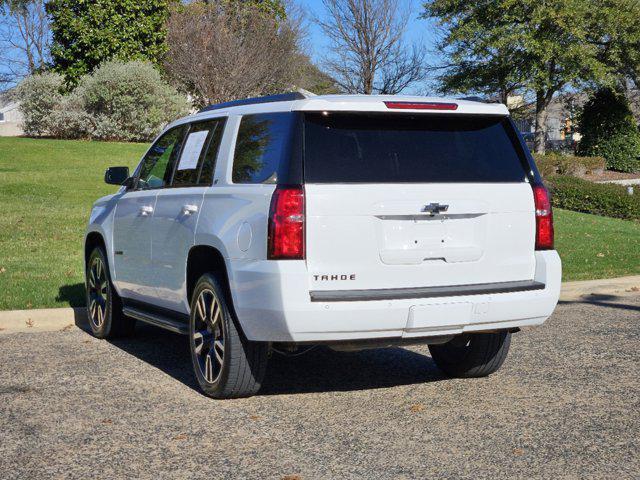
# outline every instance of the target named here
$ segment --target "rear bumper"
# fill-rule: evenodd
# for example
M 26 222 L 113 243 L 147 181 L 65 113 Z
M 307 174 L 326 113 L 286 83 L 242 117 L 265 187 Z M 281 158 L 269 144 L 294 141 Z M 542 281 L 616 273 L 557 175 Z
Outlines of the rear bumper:
M 486 286 L 468 286 L 468 291 L 458 289 L 447 296 L 447 291 L 414 289 L 410 298 L 398 298 L 397 294 L 362 300 L 352 294 L 347 299 L 329 296 L 312 298 L 308 289 L 308 273 L 303 261 L 230 261 L 232 292 L 236 312 L 245 333 L 250 340 L 286 342 L 326 342 L 383 338 L 416 338 L 459 334 L 465 332 L 505 329 L 542 324 L 552 313 L 559 299 L 561 280 L 561 261 L 556 251 L 536 251 L 536 269 L 533 282 L 514 282 L 522 285 L 493 284 Z

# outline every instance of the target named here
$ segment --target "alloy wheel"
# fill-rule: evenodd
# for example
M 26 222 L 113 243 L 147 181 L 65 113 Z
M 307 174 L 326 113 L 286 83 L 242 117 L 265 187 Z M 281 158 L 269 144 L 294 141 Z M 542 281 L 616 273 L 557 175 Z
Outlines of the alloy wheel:
M 214 292 L 210 289 L 204 289 L 199 293 L 194 314 L 193 345 L 201 374 L 208 383 L 215 383 L 221 374 L 224 362 L 225 344 L 223 318 L 221 306 Z
M 101 328 L 105 320 L 108 295 L 108 289 L 106 272 L 104 263 L 100 257 L 95 257 L 91 263 L 89 269 L 88 281 L 89 291 L 89 314 L 91 321 L 96 329 Z

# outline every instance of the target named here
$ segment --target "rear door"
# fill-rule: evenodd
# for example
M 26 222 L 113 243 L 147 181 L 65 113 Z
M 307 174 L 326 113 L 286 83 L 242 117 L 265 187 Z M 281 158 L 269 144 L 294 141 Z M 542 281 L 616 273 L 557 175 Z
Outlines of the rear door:
M 205 190 L 211 186 L 216 159 L 225 122 L 224 117 L 195 123 L 190 125 L 180 156 L 176 158 L 171 184 L 158 192 L 152 226 L 152 263 L 156 280 L 157 298 L 154 303 L 161 307 L 188 313 L 188 299 L 186 299 L 186 265 L 189 251 L 194 244 L 194 238 Z
M 307 113 L 305 117 L 304 171 L 307 208 L 307 262 L 312 290 L 387 289 L 480 284 L 533 279 L 535 218 L 532 191 L 527 179 L 522 156 L 508 119 L 496 116 L 329 113 L 322 114 Z

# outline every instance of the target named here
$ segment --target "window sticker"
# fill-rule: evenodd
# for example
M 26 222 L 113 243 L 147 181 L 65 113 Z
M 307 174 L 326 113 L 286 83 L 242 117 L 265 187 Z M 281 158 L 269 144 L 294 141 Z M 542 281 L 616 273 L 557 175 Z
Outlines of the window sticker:
M 206 131 L 200 131 L 189 134 L 178 165 L 178 170 L 191 170 L 197 168 L 198 161 L 209 131 L 205 130 Z

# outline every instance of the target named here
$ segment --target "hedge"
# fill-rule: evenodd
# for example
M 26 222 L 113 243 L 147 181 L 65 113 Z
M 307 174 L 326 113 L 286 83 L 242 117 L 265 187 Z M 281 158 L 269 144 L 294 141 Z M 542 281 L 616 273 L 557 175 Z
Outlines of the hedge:
M 189 113 L 189 104 L 187 98 L 165 82 L 152 64 L 140 61 L 122 61 L 114 60 L 103 63 L 92 73 L 82 77 L 77 87 L 70 92 L 63 93 L 63 78 L 55 73 L 34 74 L 22 81 L 17 89 L 17 97 L 21 102 L 21 110 L 24 116 L 25 133 L 30 136 L 50 136 L 55 138 L 133 141 L 151 141 L 167 122 Z
M 602 157 L 584 157 L 565 155 L 551 152 L 544 155 L 533 154 L 539 171 L 543 177 L 549 177 L 555 175 L 562 175 L 581 176 L 587 173 L 596 173 L 604 171 L 606 164 L 606 160 Z
M 614 184 L 601 184 L 570 176 L 554 176 L 545 181 L 552 194 L 552 205 L 559 208 L 605 216 L 630 220 L 640 220 L 640 188 L 636 187 L 635 195 L 628 195 L 626 187 Z

